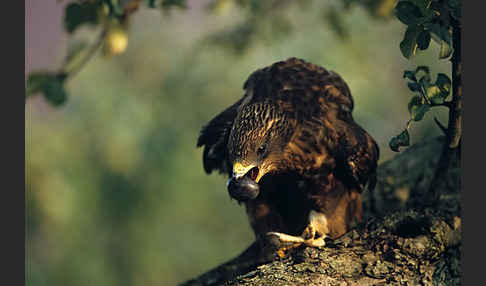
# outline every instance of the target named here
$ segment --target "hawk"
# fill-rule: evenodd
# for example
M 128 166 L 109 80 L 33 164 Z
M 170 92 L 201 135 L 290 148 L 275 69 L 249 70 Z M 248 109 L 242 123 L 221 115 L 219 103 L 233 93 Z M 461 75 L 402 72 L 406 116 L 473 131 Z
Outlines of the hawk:
M 353 120 L 352 114 L 354 103 L 348 86 L 338 74 L 298 58 L 289 58 L 253 72 L 245 82 L 243 88 L 245 92 L 242 98 L 215 117 L 201 129 L 197 147 L 204 146 L 203 157 L 203 167 L 209 175 L 214 169 L 228 176 L 227 188 L 230 196 L 245 205 L 251 226 L 257 239 L 267 235 L 274 235 L 282 242 L 288 242 L 318 247 L 325 245 L 325 237 L 334 239 L 348 232 L 353 224 L 362 220 L 362 211 L 360 195 L 365 188 L 373 189 L 376 182 L 376 169 L 380 150 L 374 139 Z

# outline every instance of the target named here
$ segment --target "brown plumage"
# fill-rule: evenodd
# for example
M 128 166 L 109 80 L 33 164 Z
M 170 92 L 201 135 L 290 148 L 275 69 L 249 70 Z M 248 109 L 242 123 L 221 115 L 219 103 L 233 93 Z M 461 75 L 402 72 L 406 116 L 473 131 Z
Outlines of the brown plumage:
M 324 237 L 336 238 L 348 231 L 352 223 L 361 219 L 361 205 L 360 194 L 366 186 L 374 187 L 379 149 L 373 138 L 354 121 L 352 115 L 353 101 L 349 88 L 338 74 L 297 58 L 291 58 L 253 72 L 244 84 L 245 96 L 211 120 L 202 130 L 196 146 L 204 146 L 203 161 L 204 168 L 207 173 L 217 170 L 229 176 L 228 189 L 232 197 L 245 204 L 251 225 L 257 237 L 269 234 L 277 235 L 280 240 L 318 246 L 324 245 Z

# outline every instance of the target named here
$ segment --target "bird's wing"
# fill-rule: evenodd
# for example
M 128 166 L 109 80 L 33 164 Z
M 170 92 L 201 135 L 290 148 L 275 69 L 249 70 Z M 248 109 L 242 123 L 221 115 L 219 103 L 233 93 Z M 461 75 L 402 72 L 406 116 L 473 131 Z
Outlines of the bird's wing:
M 346 185 L 362 191 L 368 183 L 370 187 L 374 187 L 377 161 L 379 156 L 379 149 L 373 138 L 354 121 L 352 117 L 353 101 L 348 86 L 338 74 L 330 72 L 314 90 L 313 104 L 307 105 L 306 112 L 302 111 L 300 117 L 300 122 L 289 145 L 294 151 L 296 163 L 307 174 L 316 174 L 324 172 L 331 172 Z
M 340 138 L 337 153 L 337 161 L 335 173 L 337 177 L 341 179 L 344 183 L 349 183 L 353 186 L 357 186 L 359 191 L 363 191 L 366 186 L 371 190 L 373 189 L 376 183 L 376 173 L 377 163 L 379 156 L 379 149 L 377 144 L 369 134 L 359 126 L 356 124 L 348 124 L 348 126 L 344 128 L 344 135 Z
M 227 144 L 232 125 L 238 112 L 238 108 L 244 98 L 243 98 L 219 114 L 203 127 L 197 142 L 197 147 L 204 146 L 203 159 L 203 166 L 206 173 L 210 174 L 213 170 L 217 170 L 221 173 L 225 173 L 230 174 L 231 168 L 228 164 Z

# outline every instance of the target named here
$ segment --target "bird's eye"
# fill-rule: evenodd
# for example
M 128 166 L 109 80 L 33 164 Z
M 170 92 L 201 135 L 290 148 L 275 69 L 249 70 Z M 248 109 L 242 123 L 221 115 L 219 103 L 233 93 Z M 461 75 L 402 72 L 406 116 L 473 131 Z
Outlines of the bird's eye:
M 257 151 L 258 155 L 261 155 L 265 153 L 266 149 L 266 144 L 262 144 L 258 149 Z

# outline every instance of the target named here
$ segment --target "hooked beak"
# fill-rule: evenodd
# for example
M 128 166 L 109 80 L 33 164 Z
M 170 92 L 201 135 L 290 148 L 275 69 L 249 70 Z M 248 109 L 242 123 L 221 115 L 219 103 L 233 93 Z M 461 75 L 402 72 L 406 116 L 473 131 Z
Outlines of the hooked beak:
M 252 164 L 246 166 L 238 162 L 233 165 L 233 170 L 232 177 L 238 179 L 247 175 L 253 180 L 257 183 L 258 183 L 261 178 L 264 174 L 263 175 L 262 169 Z
M 250 200 L 255 198 L 258 196 L 260 189 L 258 182 L 262 175 L 260 169 L 253 165 L 244 166 L 240 163 L 235 163 L 233 167 L 233 172 L 232 177 L 228 180 L 227 185 L 228 191 L 231 197 L 232 197 L 240 202 Z

